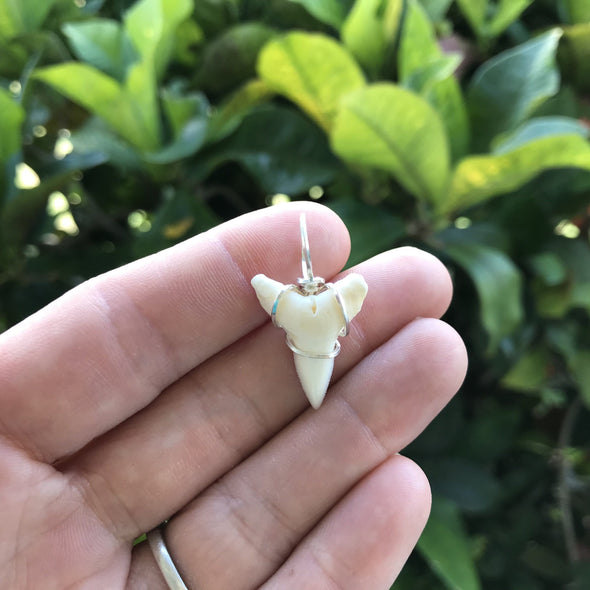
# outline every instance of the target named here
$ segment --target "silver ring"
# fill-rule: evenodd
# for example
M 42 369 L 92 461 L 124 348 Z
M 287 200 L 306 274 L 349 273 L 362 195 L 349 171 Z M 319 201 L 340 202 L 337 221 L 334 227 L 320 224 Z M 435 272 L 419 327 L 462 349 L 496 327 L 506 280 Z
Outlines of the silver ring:
M 182 579 L 169 553 L 161 532 L 161 527 L 157 527 L 146 534 L 147 539 L 157 564 L 170 590 L 188 590 L 188 588 Z

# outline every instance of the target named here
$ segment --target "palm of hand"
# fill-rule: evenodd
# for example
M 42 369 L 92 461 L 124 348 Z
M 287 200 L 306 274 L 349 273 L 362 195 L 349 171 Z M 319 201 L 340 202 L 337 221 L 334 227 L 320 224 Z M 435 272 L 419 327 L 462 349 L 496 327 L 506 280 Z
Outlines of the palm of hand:
M 320 411 L 308 410 L 281 332 L 270 325 L 248 282 L 259 271 L 289 282 L 297 274 L 298 235 L 283 228 L 296 227 L 300 206 L 276 208 L 247 216 L 155 256 L 86 283 L 0 337 L 0 587 L 12 589 L 166 589 L 145 542 L 132 549 L 132 539 L 173 515 L 166 530 L 166 542 L 189 588 L 215 589 L 388 588 L 415 542 L 428 514 L 428 484 L 417 466 L 396 454 L 425 427 L 458 388 L 465 370 L 465 352 L 456 333 L 437 319 L 444 311 L 450 298 L 450 282 L 443 266 L 431 256 L 409 249 L 394 250 L 365 263 L 358 270 L 371 286 L 365 307 L 354 323 L 335 368 L 334 383 Z M 337 218 L 323 207 L 307 206 L 316 266 L 325 277 L 336 274 L 348 255 L 348 236 Z

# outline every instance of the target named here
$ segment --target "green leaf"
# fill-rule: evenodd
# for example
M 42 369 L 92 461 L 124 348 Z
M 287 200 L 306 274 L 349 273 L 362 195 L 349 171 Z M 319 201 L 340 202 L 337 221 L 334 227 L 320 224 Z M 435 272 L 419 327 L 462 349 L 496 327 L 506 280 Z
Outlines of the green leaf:
M 512 129 L 522 122 L 545 100 L 556 93 L 559 87 L 559 76 L 555 61 L 556 52 L 561 33 L 557 30 L 553 30 L 528 42 L 506 51 L 485 62 L 476 72 L 471 82 L 468 92 L 468 106 L 471 116 L 474 146 L 477 151 L 484 151 L 495 136 Z
M 537 346 L 526 351 L 511 368 L 502 379 L 502 385 L 507 388 L 518 391 L 533 393 L 539 391 L 547 381 L 551 367 L 551 358 L 548 350 L 543 346 Z
M 388 50 L 394 42 L 400 25 L 403 7 L 403 0 L 356 0 L 354 5 L 342 27 L 341 37 L 345 45 L 363 67 L 375 75 L 381 70 Z
M 459 511 L 455 505 L 438 497 L 433 497 L 433 502 L 430 517 L 417 545 L 418 550 L 447 587 L 451 590 L 480 590 L 481 587 L 470 550 L 468 537 L 465 532 Z
M 123 83 L 128 68 L 138 57 L 130 39 L 117 21 L 106 19 L 95 18 L 91 20 L 65 24 L 62 29 L 68 39 L 73 52 L 79 60 L 84 61 Z
M 415 92 L 427 98 L 432 95 L 432 91 L 438 82 L 448 79 L 454 72 L 462 59 L 457 53 L 441 56 L 417 69 L 409 76 L 404 81 L 402 78 L 402 85 Z
M 479 298 L 481 321 L 490 338 L 489 349 L 494 351 L 502 339 L 511 334 L 518 328 L 523 319 L 522 286 L 522 274 L 508 256 L 501 251 L 467 240 L 455 232 L 447 232 L 439 237 L 446 242 L 445 251 L 467 274 L 473 282 Z
M 197 92 L 192 92 L 186 93 L 183 86 L 179 85 L 171 85 L 161 91 L 161 97 L 163 108 L 172 131 L 173 137 L 178 137 L 182 132 L 186 124 L 196 116 L 206 118 L 210 107 L 208 100 L 204 94 Z
M 9 92 L 1 88 L 0 89 L 0 162 L 5 162 L 13 155 L 21 149 L 21 128 L 25 118 L 25 112 L 21 105 L 13 98 Z
M 290 0 L 290 1 L 304 6 L 309 13 L 320 22 L 327 24 L 338 30 L 340 29 L 345 17 L 345 7 L 340 0 Z
M 400 81 L 403 83 L 433 63 L 440 61 L 443 55 L 438 43 L 433 27 L 426 12 L 417 0 L 408 0 L 406 11 L 404 18 L 398 54 L 398 66 Z
M 247 170 L 258 182 L 267 194 L 282 193 L 297 195 L 308 191 L 311 186 L 325 184 L 331 181 L 339 166 L 338 160 L 331 154 L 324 135 L 314 124 L 297 112 L 286 108 L 266 106 L 246 116 L 237 131 L 225 140 L 215 145 L 201 160 L 195 172 L 197 178 L 202 179 L 219 166 L 227 162 L 236 161 Z
M 82 155 L 101 153 L 111 162 L 127 171 L 142 169 L 142 162 L 138 153 L 130 144 L 123 141 L 107 123 L 101 118 L 95 116 L 90 118 L 79 128 L 73 131 L 70 139 L 74 148 L 74 153 Z
M 208 141 L 213 142 L 218 141 L 226 137 L 230 134 L 240 125 L 244 118 L 251 112 L 253 108 L 269 99 L 274 94 L 268 87 L 265 82 L 258 80 L 253 80 L 247 83 L 233 94 L 212 113 L 208 133 Z
M 331 136 L 332 147 L 337 154 L 348 162 L 372 167 L 387 171 L 393 176 L 410 192 L 420 199 L 434 203 L 440 202 L 446 193 L 449 173 L 449 158 L 447 141 L 442 124 L 437 114 L 427 102 L 416 94 L 397 86 L 383 83 L 374 85 L 350 94 L 344 99 Z
M 486 17 L 488 8 L 489 0 L 457 0 L 457 3 L 461 11 L 469 22 L 476 35 L 481 36 L 484 31 Z
M 129 92 L 112 78 L 89 65 L 73 62 L 38 69 L 33 76 L 48 84 L 75 102 L 80 104 L 92 113 L 101 117 L 116 131 L 140 151 L 154 149 L 159 144 L 159 132 L 155 126 L 159 124 L 158 118 L 153 116 L 145 105 L 153 104 L 154 98 L 152 85 L 145 85 L 146 78 L 141 70 L 145 65 L 140 63 L 132 67 L 128 80 Z M 131 100 L 134 96 L 138 101 Z
M 532 141 L 543 138 L 553 136 L 558 136 L 577 135 L 586 140 L 590 135 L 590 131 L 584 124 L 577 120 L 569 117 L 555 116 L 549 117 L 538 117 L 530 120 L 518 128 L 513 132 L 499 136 L 493 144 L 493 152 L 497 154 L 507 153 Z
M 566 266 L 559 256 L 553 252 L 542 252 L 531 258 L 530 265 L 533 271 L 543 282 L 546 286 L 557 286 L 565 282 L 568 275 L 568 271 Z
M 205 116 L 197 116 L 187 121 L 174 141 L 170 144 L 155 152 L 147 153 L 144 157 L 147 162 L 158 164 L 169 164 L 192 155 L 198 151 L 205 142 L 207 135 L 208 121 Z
M 59 0 L 44 0 L 42 3 L 37 0 L 0 0 L 0 38 L 8 40 L 18 35 L 34 32 L 42 25 L 53 6 Z
M 162 75 L 169 60 L 174 43 L 174 34 L 179 25 L 192 14 L 193 6 L 193 0 L 139 0 L 126 12 L 124 20 L 125 28 L 135 47 L 140 54 L 143 60 L 149 63 L 154 67 L 158 77 Z
M 463 156 L 466 151 L 469 140 L 468 118 L 466 108 L 458 82 L 453 76 L 456 67 L 460 61 L 460 56 L 444 54 L 439 46 L 434 29 L 426 13 L 417 0 L 409 0 L 404 19 L 398 54 L 398 67 L 401 83 L 421 94 L 435 109 L 439 114 L 447 131 L 453 160 Z
M 486 32 L 489 37 L 496 37 L 499 35 L 518 18 L 525 9 L 532 4 L 533 0 L 500 0 L 495 12 L 489 24 Z
M 518 146 L 510 151 L 486 156 L 467 157 L 459 163 L 454 172 L 448 200 L 442 204 L 441 209 L 446 212 L 464 209 L 500 195 L 514 191 L 544 171 L 553 168 L 577 168 L 590 171 L 590 146 L 587 141 L 578 135 L 560 135 L 544 137 Z
M 442 20 L 445 16 L 453 0 L 421 0 L 421 3 L 426 11 L 431 21 L 435 23 Z
M 203 52 L 201 65 L 197 74 L 197 80 L 200 87 L 205 91 L 211 94 L 220 95 L 233 89 L 256 75 L 256 62 L 261 49 L 275 34 L 274 30 L 260 23 L 253 22 L 251 23 L 241 23 L 225 31 L 208 45 Z
M 338 43 L 332 39 L 323 35 L 298 32 L 293 32 L 270 42 L 263 48 L 258 61 L 258 73 L 271 89 L 285 96 L 297 104 L 313 118 L 325 130 L 330 130 L 341 99 L 346 94 L 363 86 L 365 82 L 362 72 L 350 54 Z
M 585 2 L 578 0 L 561 0 L 561 5 L 565 14 L 565 20 L 570 23 L 575 24 L 582 24 L 590 22 L 590 3 Z
M 574 84 L 577 89 L 587 92 L 590 88 L 590 23 L 585 23 L 565 28 L 565 35 L 561 44 L 559 54 L 561 69 L 566 80 Z

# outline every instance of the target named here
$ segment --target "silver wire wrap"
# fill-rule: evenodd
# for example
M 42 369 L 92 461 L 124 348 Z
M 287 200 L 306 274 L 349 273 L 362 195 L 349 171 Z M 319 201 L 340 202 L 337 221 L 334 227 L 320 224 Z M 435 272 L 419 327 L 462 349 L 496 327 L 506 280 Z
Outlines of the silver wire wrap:
M 147 540 L 159 568 L 170 590 L 188 590 L 188 588 L 182 579 L 168 551 L 162 535 L 161 527 L 157 527 L 146 534 Z
M 317 353 L 309 353 L 297 347 L 287 333 L 286 341 L 289 348 L 295 353 L 306 358 L 325 359 L 335 358 L 340 353 L 341 347 L 340 343 L 336 341 L 334 348 L 331 352 L 323 354 Z M 342 298 L 337 288 L 331 283 L 325 283 L 321 292 L 331 289 L 334 293 L 336 300 L 340 306 L 345 324 L 340 332 L 340 336 L 345 336 L 349 334 L 349 329 L 350 321 Z M 304 296 L 308 296 L 301 288 L 292 284 L 286 286 L 277 294 L 271 312 L 271 318 L 273 323 L 276 327 L 283 328 L 276 319 L 276 315 L 281 298 L 286 293 L 294 290 Z
M 343 300 L 340 293 L 334 284 L 330 283 L 325 283 L 324 279 L 320 277 L 314 277 L 312 267 L 309 243 L 305 218 L 305 214 L 301 214 L 300 219 L 300 229 L 302 245 L 302 268 L 303 278 L 298 278 L 298 285 L 291 284 L 283 287 L 277 295 L 273 304 L 271 312 L 271 317 L 273 324 L 277 327 L 282 328 L 276 318 L 277 311 L 280 301 L 284 294 L 290 291 L 295 291 L 304 296 L 317 295 L 327 290 L 332 290 L 341 309 L 344 321 L 344 326 L 338 335 L 345 336 L 349 334 L 350 320 Z M 286 341 L 289 347 L 294 353 L 307 358 L 324 359 L 329 359 L 334 358 L 340 353 L 341 345 L 337 340 L 331 352 L 323 354 L 309 353 L 298 348 L 287 333 Z
M 286 342 L 289 348 L 295 353 L 306 358 L 317 359 L 331 359 L 336 357 L 340 353 L 341 349 L 340 342 L 336 340 L 333 350 L 329 353 L 324 354 L 316 353 L 309 353 L 298 348 L 293 342 L 287 333 Z

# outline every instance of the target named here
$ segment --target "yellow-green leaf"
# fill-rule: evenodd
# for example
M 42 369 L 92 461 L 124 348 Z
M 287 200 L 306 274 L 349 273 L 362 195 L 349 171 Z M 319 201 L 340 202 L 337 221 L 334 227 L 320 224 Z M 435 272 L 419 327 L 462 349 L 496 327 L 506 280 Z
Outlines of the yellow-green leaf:
M 570 134 L 566 135 L 543 137 L 520 146 L 508 152 L 482 156 L 467 157 L 460 162 L 454 172 L 448 200 L 441 205 L 445 212 L 464 209 L 499 195 L 505 194 L 517 189 L 544 171 L 551 168 L 578 168 L 590 171 L 590 145 L 582 136 Z
M 79 63 L 70 62 L 36 70 L 35 77 L 50 85 L 70 99 L 76 102 L 103 119 L 122 137 L 142 151 L 157 148 L 158 140 L 154 135 L 151 124 L 146 118 L 146 109 L 134 104 L 126 90 L 115 80 L 91 66 Z M 135 77 L 131 76 L 131 83 L 132 92 L 141 93 L 141 84 L 135 84 Z
M 387 171 L 394 177 L 410 192 L 419 198 L 432 203 L 441 202 L 446 195 L 449 171 L 449 149 L 443 125 L 437 113 L 424 99 L 410 91 L 392 84 L 383 83 L 370 86 L 352 93 L 344 99 L 331 136 L 332 147 L 339 156 L 353 164 L 365 165 Z
M 305 111 L 322 127 L 326 130 L 330 129 L 342 97 L 352 91 L 362 87 L 365 83 L 364 77 L 356 62 L 342 45 L 327 36 L 301 32 L 294 32 L 271 41 L 265 46 L 260 54 L 257 67 L 259 75 L 271 89 L 285 96 L 297 104 Z
M 191 15 L 193 8 L 193 0 L 139 0 L 125 14 L 125 28 L 134 45 L 144 60 L 152 63 L 156 70 L 158 76 L 162 74 L 168 62 L 174 43 L 174 35 L 179 25 Z
M 403 6 L 403 0 L 356 0 L 342 27 L 341 37 L 345 45 L 363 67 L 376 74 L 380 71 L 384 61 L 388 47 L 394 43 L 399 28 Z
M 36 31 L 44 21 L 56 0 L 44 0 L 40 2 L 39 0 L 0 0 L 0 38 L 9 39 L 23 33 L 30 33 Z
M 442 120 L 448 135 L 453 161 L 465 155 L 469 141 L 469 127 L 467 111 L 460 87 L 453 74 L 460 58 L 456 55 L 445 55 L 439 46 L 434 28 L 425 10 L 417 0 L 409 0 L 406 8 L 398 51 L 398 66 L 400 81 L 403 85 L 418 92 L 435 108 Z

